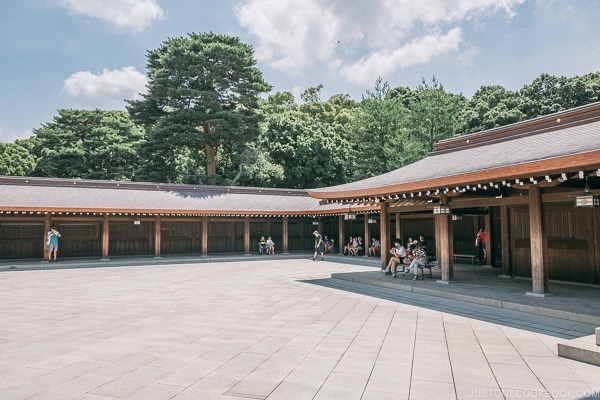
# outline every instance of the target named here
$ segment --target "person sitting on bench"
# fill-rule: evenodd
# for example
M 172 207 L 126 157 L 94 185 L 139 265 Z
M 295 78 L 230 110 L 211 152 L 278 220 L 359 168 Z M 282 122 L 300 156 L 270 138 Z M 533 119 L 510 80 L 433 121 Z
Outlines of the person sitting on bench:
M 408 268 L 402 275 L 406 275 L 412 268 L 414 272 L 413 280 L 418 280 L 418 274 L 419 266 L 423 266 L 427 265 L 427 256 L 425 248 L 421 247 L 416 247 L 413 251 L 414 258 Z
M 396 277 L 396 273 L 398 265 L 404 265 L 404 259 L 406 256 L 406 249 L 402 245 L 400 239 L 396 239 L 394 242 L 394 247 L 390 251 L 392 256 L 385 270 L 380 271 L 386 275 L 390 274 L 394 277 Z

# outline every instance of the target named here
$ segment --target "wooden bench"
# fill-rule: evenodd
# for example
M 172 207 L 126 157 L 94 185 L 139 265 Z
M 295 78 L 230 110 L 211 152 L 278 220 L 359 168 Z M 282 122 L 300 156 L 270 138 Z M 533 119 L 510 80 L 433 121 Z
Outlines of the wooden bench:
M 478 257 L 477 255 L 465 254 L 454 254 L 453 257 L 454 261 L 457 261 L 457 259 L 470 259 L 473 266 L 475 261 Z
M 424 280 L 424 269 L 429 269 L 429 275 L 430 279 L 433 279 L 432 271 L 432 267 L 435 266 L 431 262 L 425 265 L 418 265 L 421 275 L 421 279 Z M 408 265 L 402 265 L 402 269 L 401 271 L 398 269 L 401 273 L 404 273 Z
M 429 275 L 430 279 L 433 279 L 432 273 L 432 269 L 433 265 L 430 263 L 431 264 L 423 265 L 418 265 L 418 267 L 421 273 L 421 279 L 424 280 L 424 269 L 428 268 L 429 270 Z

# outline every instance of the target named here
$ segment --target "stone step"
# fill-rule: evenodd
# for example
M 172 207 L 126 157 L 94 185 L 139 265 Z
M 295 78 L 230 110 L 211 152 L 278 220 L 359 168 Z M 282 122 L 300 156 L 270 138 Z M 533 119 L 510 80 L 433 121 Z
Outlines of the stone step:
M 600 346 L 600 327 L 599 327 L 595 329 L 596 337 L 596 342 L 597 346 Z
M 561 357 L 583 362 L 594 365 L 600 366 L 600 346 L 598 344 L 600 328 L 596 328 L 596 335 L 592 335 L 567 341 L 562 343 L 558 343 L 558 355 Z

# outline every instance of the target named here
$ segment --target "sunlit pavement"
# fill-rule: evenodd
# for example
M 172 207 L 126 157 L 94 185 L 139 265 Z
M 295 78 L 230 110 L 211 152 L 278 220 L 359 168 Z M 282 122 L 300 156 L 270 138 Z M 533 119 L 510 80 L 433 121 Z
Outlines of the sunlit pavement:
M 600 395 L 600 367 L 557 357 L 557 343 L 565 340 L 565 332 L 575 335 L 593 334 L 594 325 L 486 306 L 331 278 L 331 273 L 373 272 L 373 267 L 303 259 L 253 259 L 249 260 L 189 264 L 4 271 L 0 272 L 0 399 L 337 399 L 366 399 L 582 398 Z

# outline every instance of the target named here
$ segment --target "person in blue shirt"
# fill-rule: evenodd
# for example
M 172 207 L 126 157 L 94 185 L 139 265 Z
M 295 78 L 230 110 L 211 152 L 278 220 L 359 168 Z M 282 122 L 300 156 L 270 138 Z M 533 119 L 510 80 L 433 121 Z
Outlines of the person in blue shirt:
M 50 231 L 47 234 L 47 243 L 50 253 L 49 262 L 53 261 L 57 263 L 58 240 L 61 236 L 59 232 L 56 228 L 57 227 L 52 227 Z

